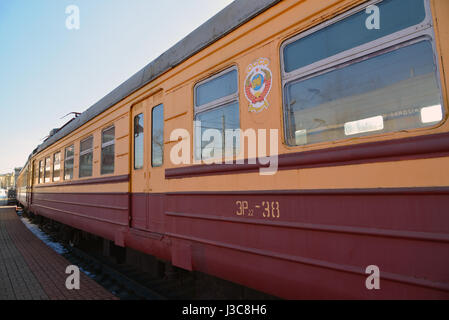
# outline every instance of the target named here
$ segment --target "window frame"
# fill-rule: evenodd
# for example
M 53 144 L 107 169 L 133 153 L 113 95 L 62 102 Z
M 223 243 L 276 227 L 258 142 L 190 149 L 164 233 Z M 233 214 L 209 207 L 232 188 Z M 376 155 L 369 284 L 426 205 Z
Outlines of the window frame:
M 206 78 L 195 84 L 194 89 L 194 119 L 198 113 L 201 113 L 215 108 L 221 106 L 228 104 L 234 101 L 234 100 L 238 102 L 239 96 L 239 91 L 240 86 L 239 81 L 239 71 L 237 65 L 233 65 L 221 71 Z M 237 71 L 237 91 L 230 95 L 220 98 L 214 100 L 206 104 L 199 106 L 198 107 L 196 103 L 197 99 L 197 88 L 202 85 L 215 79 L 225 74 L 232 72 L 233 71 Z
M 332 66 L 340 65 L 354 60 L 358 58 L 367 56 L 378 51 L 413 39 L 423 35 L 428 35 L 432 40 L 432 45 L 435 53 L 436 47 L 432 16 L 430 6 L 428 0 L 423 0 L 425 9 L 426 17 L 421 23 L 393 33 L 375 40 L 347 50 L 327 58 L 318 61 L 290 72 L 285 72 L 284 54 L 284 50 L 286 46 L 347 18 L 352 15 L 365 10 L 368 6 L 378 4 L 384 0 L 371 0 L 322 23 L 283 41 L 280 48 L 280 52 L 282 83 L 282 87 L 285 88 L 285 82 L 289 82 L 293 79 L 298 80 L 299 76 L 310 75 L 314 75 L 319 72 L 324 70 L 327 72 L 331 70 Z
M 193 130 L 194 134 L 193 149 L 193 156 L 195 160 L 200 161 L 206 160 L 202 156 L 202 148 L 199 159 L 197 156 L 197 139 L 196 134 L 198 130 L 195 124 L 197 120 L 198 115 L 234 103 L 238 103 L 239 119 L 239 126 L 241 129 L 240 104 L 240 85 L 239 70 L 237 65 L 232 65 L 198 82 L 194 85 L 193 92 L 193 112 L 194 126 Z M 197 88 L 202 85 L 232 71 L 236 71 L 237 88 L 236 92 L 232 94 L 212 101 L 206 104 L 199 106 L 196 105 L 197 99 Z M 224 159 L 227 155 L 223 154 L 220 157 Z M 217 159 L 219 158 L 215 157 L 207 160 Z M 239 149 L 240 145 L 235 147 Z
M 286 146 L 295 148 L 302 147 L 307 147 L 319 144 L 325 144 L 342 142 L 348 139 L 357 139 L 362 137 L 347 137 L 347 139 L 331 140 L 305 145 L 292 145 L 288 143 L 287 135 L 288 125 L 288 120 L 286 116 L 287 85 L 319 76 L 361 61 L 365 59 L 372 58 L 425 40 L 430 41 L 433 51 L 434 62 L 436 66 L 437 82 L 440 92 L 443 114 L 447 114 L 447 110 L 443 100 L 441 81 L 441 68 L 436 45 L 433 18 L 430 5 L 429 0 L 424 0 L 425 19 L 420 23 L 364 44 L 352 48 L 342 52 L 289 72 L 285 72 L 285 63 L 284 50 L 286 46 L 347 18 L 354 14 L 365 10 L 368 6 L 378 4 L 384 0 L 371 0 L 347 11 L 331 19 L 293 36 L 289 37 L 283 41 L 280 47 L 280 62 L 282 82 L 282 94 L 283 142 Z M 445 117 L 442 118 L 444 119 L 437 124 L 422 128 L 412 128 L 408 130 L 416 130 L 431 129 L 444 123 Z M 393 134 L 398 131 L 390 132 L 374 133 L 365 137 L 372 137 L 381 134 Z
M 75 151 L 75 144 L 73 144 L 66 147 L 64 149 L 64 163 L 63 180 L 66 181 L 73 180 L 74 175 Z M 70 179 L 66 179 L 66 162 L 70 160 L 73 160 L 73 164 L 71 177 Z M 69 157 L 67 157 L 67 149 L 73 148 L 73 155 Z
M 78 172 L 78 176 L 80 179 L 83 178 L 88 178 L 93 176 L 93 162 L 94 142 L 94 135 L 92 134 L 80 141 L 79 146 L 80 144 L 79 161 Z M 91 167 L 92 171 L 91 175 L 81 176 L 81 157 L 91 153 L 92 153 L 92 163 Z M 81 151 L 81 147 L 82 143 L 90 139 L 91 139 L 92 139 L 92 147 L 84 151 Z
M 115 144 L 116 140 L 115 129 L 115 124 L 112 124 L 105 128 L 101 131 L 101 145 L 100 164 L 100 173 L 101 175 L 114 174 L 115 172 Z M 103 173 L 103 149 L 112 145 L 114 145 L 114 167 L 113 172 L 105 173 Z M 104 134 L 104 132 L 109 130 L 111 129 L 114 128 L 114 139 L 108 142 L 103 142 Z
M 133 170 L 135 171 L 139 170 L 143 170 L 145 166 L 145 112 L 143 111 L 134 116 L 132 121 L 133 127 L 133 156 Z M 142 131 L 143 139 L 143 150 L 142 155 L 143 153 L 142 166 L 140 167 L 136 167 L 136 136 L 135 127 L 136 123 L 135 122 L 137 117 L 140 117 L 138 116 L 142 116 L 143 120 L 143 133 Z
M 163 166 L 164 164 L 164 133 L 165 129 L 164 122 L 164 104 L 162 103 L 155 106 L 151 109 L 151 162 L 152 168 L 158 168 Z M 156 108 L 161 107 L 162 107 L 162 122 L 163 120 L 162 128 L 162 155 L 161 164 L 159 165 L 155 165 L 154 162 L 154 150 L 153 146 L 154 138 L 154 112 Z
M 51 156 L 49 156 L 44 158 L 44 184 L 52 182 L 52 169 Z M 49 167 L 48 173 L 49 173 L 47 178 L 47 159 L 48 161 L 48 169 Z M 48 182 L 47 180 L 48 178 Z
M 61 151 L 60 151 L 53 153 L 53 158 L 52 169 L 53 173 L 52 178 L 52 182 L 59 182 L 61 179 Z M 59 176 L 56 177 L 54 173 L 55 171 L 55 166 L 56 162 L 55 159 L 57 154 L 59 154 Z M 58 178 L 58 180 L 55 180 L 55 178 Z
M 32 177 L 33 183 L 37 185 L 39 184 L 39 169 L 38 160 L 33 160 L 32 167 L 33 172 Z
M 39 169 L 38 184 L 44 184 L 44 168 L 45 170 L 43 163 L 44 165 L 44 160 L 39 160 Z

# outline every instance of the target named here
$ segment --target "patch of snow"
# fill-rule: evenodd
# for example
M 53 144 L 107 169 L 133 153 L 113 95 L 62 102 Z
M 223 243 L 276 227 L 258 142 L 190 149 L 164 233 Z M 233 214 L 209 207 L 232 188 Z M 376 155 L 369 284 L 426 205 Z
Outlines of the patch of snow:
M 48 246 L 53 249 L 53 250 L 59 254 L 64 254 L 68 252 L 64 247 L 64 246 L 59 243 L 53 241 L 50 236 L 46 234 L 41 230 L 40 230 L 38 226 L 34 224 L 27 218 L 25 218 L 21 217 L 20 219 L 29 230 L 40 239 Z
M 83 268 L 79 267 L 80 270 L 88 276 L 91 277 L 93 277 L 93 275 L 88 271 Z

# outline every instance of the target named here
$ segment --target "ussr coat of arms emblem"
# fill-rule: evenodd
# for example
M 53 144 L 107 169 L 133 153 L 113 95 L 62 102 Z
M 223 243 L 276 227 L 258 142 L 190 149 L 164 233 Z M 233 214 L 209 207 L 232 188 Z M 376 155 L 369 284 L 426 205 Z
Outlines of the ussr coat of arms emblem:
M 272 85 L 272 73 L 269 67 L 269 60 L 265 58 L 260 58 L 255 62 L 248 66 L 247 72 L 247 76 L 245 82 L 245 95 L 250 103 L 249 107 L 249 111 L 257 113 L 269 108 L 269 104 L 266 98 L 270 92 Z

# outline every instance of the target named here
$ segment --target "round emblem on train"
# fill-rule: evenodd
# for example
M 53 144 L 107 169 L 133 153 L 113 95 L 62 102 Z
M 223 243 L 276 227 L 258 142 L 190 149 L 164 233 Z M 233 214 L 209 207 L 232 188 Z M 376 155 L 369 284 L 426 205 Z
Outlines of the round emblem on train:
M 269 104 L 267 98 L 272 86 L 272 73 L 268 66 L 269 66 L 269 60 L 265 58 L 260 58 L 255 62 L 248 66 L 247 72 L 247 76 L 245 82 L 245 87 L 244 89 L 246 97 L 250 103 L 249 108 L 250 112 L 258 113 L 264 110 L 269 108 Z

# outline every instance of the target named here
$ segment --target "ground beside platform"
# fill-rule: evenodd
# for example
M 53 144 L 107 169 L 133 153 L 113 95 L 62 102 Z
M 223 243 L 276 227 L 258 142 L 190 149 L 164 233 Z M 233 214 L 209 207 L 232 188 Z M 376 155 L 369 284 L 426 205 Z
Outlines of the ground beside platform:
M 71 263 L 54 251 L 38 238 L 25 226 L 17 215 L 14 207 L 0 207 L 0 300 L 109 300 L 117 298 L 82 272 L 80 274 L 80 290 L 67 290 L 66 285 L 66 280 L 70 275 L 65 273 L 66 269 Z

